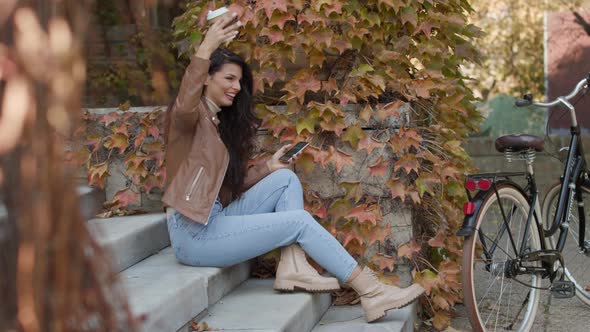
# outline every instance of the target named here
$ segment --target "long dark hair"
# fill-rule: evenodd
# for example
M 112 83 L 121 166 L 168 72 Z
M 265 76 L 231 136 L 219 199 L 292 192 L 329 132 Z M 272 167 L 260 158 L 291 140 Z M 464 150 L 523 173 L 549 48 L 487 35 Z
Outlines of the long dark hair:
M 220 135 L 224 143 L 228 150 L 230 159 L 223 185 L 232 190 L 232 199 L 238 199 L 245 190 L 244 185 L 244 180 L 247 169 L 247 164 L 250 158 L 254 148 L 254 139 L 258 122 L 253 110 L 253 76 L 250 68 L 242 57 L 226 49 L 218 48 L 212 54 L 210 59 L 211 61 L 208 73 L 211 75 L 219 71 L 224 64 L 232 63 L 242 67 L 242 77 L 240 81 L 241 88 L 240 92 L 236 95 L 231 106 L 227 107 L 222 107 L 218 115 L 220 122 L 219 127 Z

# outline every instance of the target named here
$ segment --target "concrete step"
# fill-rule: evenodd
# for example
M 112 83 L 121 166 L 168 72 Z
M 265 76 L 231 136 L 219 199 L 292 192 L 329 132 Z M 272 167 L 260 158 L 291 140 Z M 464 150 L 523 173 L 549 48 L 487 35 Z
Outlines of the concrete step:
M 99 243 L 110 252 L 113 259 L 113 264 L 116 272 L 122 271 L 151 255 L 170 245 L 170 242 L 166 225 L 166 218 L 164 213 L 158 213 L 133 216 L 116 217 L 103 219 L 92 219 L 88 221 L 89 228 Z
M 205 321 L 212 330 L 246 331 L 250 332 L 254 331 L 265 332 L 275 331 L 288 332 L 307 332 L 311 330 L 331 304 L 331 294 L 311 294 L 302 292 L 292 293 L 280 293 L 273 290 L 273 279 L 249 279 L 208 310 L 208 314 L 201 317 L 201 321 Z M 190 331 L 188 328 L 181 331 Z
M 173 332 L 178 330 L 189 323 L 192 319 L 212 305 L 247 279 L 250 273 L 250 262 L 241 263 L 227 268 L 201 268 L 182 265 L 176 261 L 172 248 L 167 248 L 120 273 L 120 277 L 127 291 L 132 312 L 138 317 L 146 317 L 139 331 L 146 332 Z
M 416 301 L 409 306 L 396 310 L 390 310 L 384 318 L 369 324 L 365 320 L 363 311 L 361 305 L 347 306 L 332 306 L 320 320 L 318 324 L 313 328 L 312 332 L 410 332 L 414 331 L 414 326 L 416 322 Z

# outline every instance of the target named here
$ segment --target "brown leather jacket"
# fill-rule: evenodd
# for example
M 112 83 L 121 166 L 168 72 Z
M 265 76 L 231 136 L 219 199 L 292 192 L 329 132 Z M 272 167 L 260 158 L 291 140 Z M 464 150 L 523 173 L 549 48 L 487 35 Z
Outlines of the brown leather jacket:
M 166 189 L 162 199 L 165 206 L 172 207 L 185 216 L 198 223 L 207 224 L 213 206 L 216 198 L 221 197 L 222 204 L 227 205 L 231 196 L 230 188 L 221 188 L 229 162 L 229 154 L 219 135 L 218 128 L 219 120 L 208 108 L 202 97 L 204 83 L 208 74 L 210 61 L 193 56 L 182 80 L 179 92 L 171 111 L 166 153 L 166 166 L 167 172 Z M 265 160 L 261 160 L 248 169 L 244 184 L 247 189 L 270 173 Z

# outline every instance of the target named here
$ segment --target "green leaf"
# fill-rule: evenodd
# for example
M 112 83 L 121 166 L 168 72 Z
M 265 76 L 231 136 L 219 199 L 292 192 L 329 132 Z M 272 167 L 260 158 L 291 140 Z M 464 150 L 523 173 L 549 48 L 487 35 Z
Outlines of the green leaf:
M 342 140 L 348 142 L 352 145 L 352 147 L 356 149 L 358 146 L 358 144 L 361 139 L 365 138 L 366 135 L 360 126 L 358 124 L 347 128 L 345 132 L 341 137 Z

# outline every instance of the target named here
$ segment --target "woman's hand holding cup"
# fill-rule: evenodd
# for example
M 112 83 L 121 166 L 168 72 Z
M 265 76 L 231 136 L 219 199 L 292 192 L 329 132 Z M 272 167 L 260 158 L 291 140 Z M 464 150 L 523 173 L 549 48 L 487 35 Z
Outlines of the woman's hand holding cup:
M 230 12 L 217 17 L 209 28 L 203 41 L 197 51 L 197 56 L 205 59 L 209 59 L 213 51 L 219 47 L 223 43 L 233 40 L 239 33 L 238 29 L 243 24 L 238 20 L 236 20 L 238 14 Z M 232 23 L 235 19 L 236 21 Z

